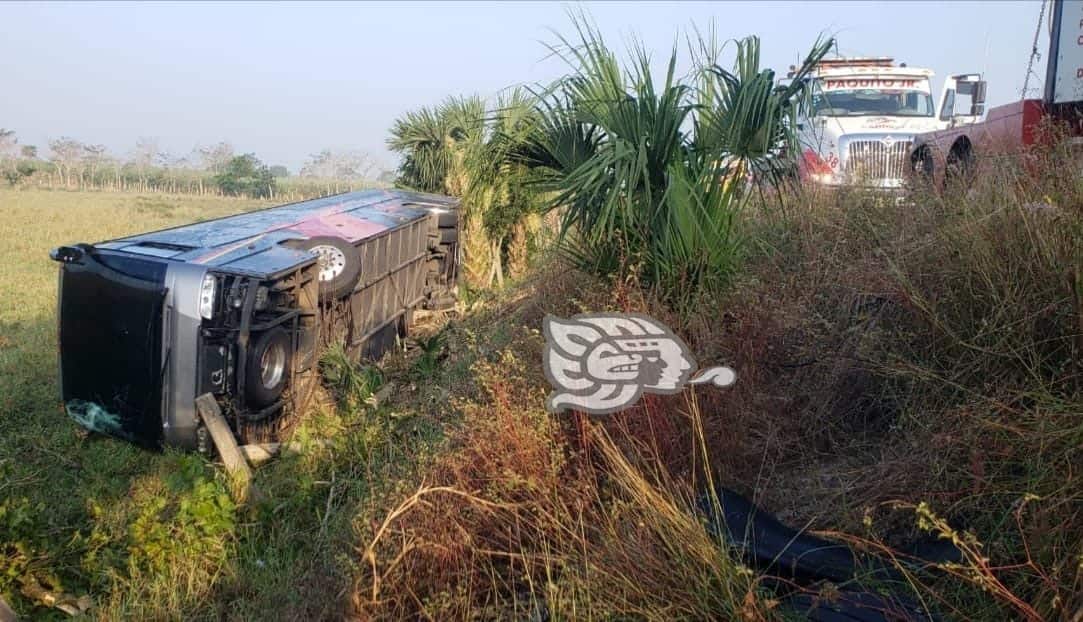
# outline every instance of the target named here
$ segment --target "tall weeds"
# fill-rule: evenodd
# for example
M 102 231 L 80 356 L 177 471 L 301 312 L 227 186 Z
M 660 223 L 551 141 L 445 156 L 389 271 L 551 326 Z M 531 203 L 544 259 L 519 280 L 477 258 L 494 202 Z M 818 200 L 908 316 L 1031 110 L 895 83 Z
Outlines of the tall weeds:
M 890 255 L 889 267 L 901 286 L 913 323 L 900 327 L 892 353 L 881 370 L 891 378 L 915 420 L 949 432 L 954 456 L 929 456 L 931 468 L 940 472 L 942 486 L 954 492 L 955 501 L 948 509 L 986 542 L 986 554 L 1003 564 L 992 571 L 968 573 L 982 590 L 995 578 L 1001 600 L 1029 619 L 1079 616 L 1083 606 L 1078 596 L 1083 580 L 1083 484 L 1077 469 L 1083 458 L 1083 300 L 1080 277 L 1083 268 L 1083 187 L 1076 172 L 1064 168 L 1074 160 L 1068 141 L 1054 141 L 1019 158 L 984 162 L 985 168 L 967 189 L 914 197 L 917 217 L 904 228 L 913 232 L 915 243 Z
M 625 277 L 604 288 L 595 281 L 564 289 L 547 273 L 529 302 L 516 302 L 517 326 L 503 308 L 483 339 L 511 331 L 512 346 L 485 355 L 472 370 L 482 394 L 459 402 L 463 418 L 420 489 L 376 526 L 360 526 L 364 565 L 353 602 L 360 614 L 376 617 L 593 617 L 757 619 L 775 614 L 754 573 L 743 568 L 695 522 L 690 499 L 715 482 L 746 492 L 789 524 L 829 529 L 841 538 L 902 559 L 901 549 L 926 535 L 954 542 L 960 557 L 906 573 L 923 604 L 953 619 L 1078 619 L 1083 608 L 1083 453 L 1083 190 L 1071 145 L 1055 138 L 1021 157 L 982 161 L 965 187 L 912 188 L 902 200 L 857 192 L 787 195 L 791 210 L 770 210 L 755 188 L 784 184 L 792 115 L 802 104 L 801 86 L 777 87 L 771 74 L 759 69 L 758 41 L 737 41 L 734 65 L 724 71 L 708 38 L 697 41 L 692 79 L 677 77 L 675 50 L 660 77 L 641 48 L 624 66 L 592 27 L 579 21 L 576 40 L 561 39 L 553 50 L 569 64 L 569 76 L 535 95 L 532 132 L 513 154 L 531 167 L 562 217 L 563 248 L 574 263 L 596 275 Z M 541 411 L 540 336 L 530 331 L 544 314 L 602 310 L 647 311 L 678 329 L 698 355 L 735 366 L 741 379 L 731 390 L 685 398 L 648 396 L 636 407 L 601 421 L 581 417 L 553 418 Z M 742 262 L 749 276 L 741 289 L 728 287 Z M 817 45 L 801 72 L 824 54 Z
M 467 405 L 463 424 L 452 439 L 452 447 L 432 467 L 428 481 L 365 531 L 369 534 L 360 552 L 364 564 L 353 600 L 359 616 L 387 619 L 419 616 L 434 619 L 492 618 L 577 619 L 585 618 L 686 619 L 760 619 L 767 612 L 751 572 L 741 567 L 706 533 L 692 509 L 692 490 L 661 471 L 643 468 L 651 459 L 648 454 L 626 454 L 626 440 L 586 418 L 557 422 L 546 413 L 533 371 L 516 351 L 535 340 L 526 333 L 494 362 L 479 363 L 475 370 L 486 395 L 482 401 Z

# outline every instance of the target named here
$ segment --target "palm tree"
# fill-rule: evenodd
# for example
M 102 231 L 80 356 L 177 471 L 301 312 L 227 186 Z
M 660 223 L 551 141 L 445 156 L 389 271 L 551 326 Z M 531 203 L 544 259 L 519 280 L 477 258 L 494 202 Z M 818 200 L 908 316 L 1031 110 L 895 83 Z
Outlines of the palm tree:
M 395 121 L 387 142 L 390 149 L 403 155 L 399 170 L 398 185 L 417 190 L 462 196 L 463 188 L 463 157 L 470 145 L 481 139 L 484 129 L 484 104 L 478 96 L 447 99 L 437 107 L 425 107 L 409 112 Z
M 538 212 L 536 192 L 527 179 L 531 170 L 515 155 L 537 122 L 532 99 L 526 91 L 516 89 L 498 98 L 495 110 L 487 115 L 483 101 L 479 97 L 452 98 L 437 107 L 409 112 L 395 122 L 388 145 L 403 155 L 398 181 L 399 185 L 424 191 L 445 193 L 463 199 L 465 274 L 469 285 L 484 287 L 503 282 L 509 240 L 517 245 L 513 255 L 521 259 L 530 236 L 529 214 Z
M 516 268 L 521 269 L 534 230 L 538 225 L 537 215 L 541 207 L 536 186 L 532 183 L 530 170 L 518 155 L 527 138 L 534 132 L 538 120 L 532 96 L 522 89 L 514 89 L 498 97 L 495 110 L 490 115 L 484 140 L 475 143 L 465 159 L 465 165 L 469 178 L 465 199 L 473 211 L 474 221 L 468 220 L 467 227 L 483 229 L 489 244 L 489 271 L 481 280 L 487 285 L 492 283 L 503 284 L 504 266 L 509 255 L 516 258 Z
M 759 180 L 777 184 L 791 171 L 792 161 L 785 155 L 799 153 L 796 130 L 797 117 L 803 106 L 810 106 L 807 76 L 834 43 L 830 39 L 817 41 L 800 67 L 795 70 L 786 85 L 777 85 L 774 71 L 760 68 L 760 39 L 754 36 L 732 42 L 736 51 L 732 69 L 723 68 L 717 61 L 721 51 L 710 39 L 699 38 L 697 101 L 693 146 L 697 151 L 724 154 L 730 167 L 741 175 L 753 175 Z
M 796 137 L 792 116 L 808 96 L 803 78 L 829 49 L 830 41 L 816 43 L 791 86 L 775 86 L 773 72 L 759 68 L 759 41 L 754 37 L 735 42 L 737 56 L 731 71 L 717 65 L 719 46 L 700 36 L 692 47 L 696 70 L 689 81 L 676 77 L 677 47 L 673 47 L 661 81 L 656 80 L 648 53 L 636 44 L 626 68 L 606 45 L 597 29 L 581 16 L 574 19 L 578 39 L 573 42 L 561 37 L 552 50 L 569 65 L 570 74 L 539 93 L 535 109 L 540 118 L 521 155 L 553 194 L 549 207 L 561 209 L 563 249 L 582 268 L 606 274 L 630 269 L 646 285 L 680 306 L 728 284 L 736 270 L 743 241 L 737 217 L 749 194 L 747 183 L 732 183 L 751 174 L 759 182 L 777 183 Z

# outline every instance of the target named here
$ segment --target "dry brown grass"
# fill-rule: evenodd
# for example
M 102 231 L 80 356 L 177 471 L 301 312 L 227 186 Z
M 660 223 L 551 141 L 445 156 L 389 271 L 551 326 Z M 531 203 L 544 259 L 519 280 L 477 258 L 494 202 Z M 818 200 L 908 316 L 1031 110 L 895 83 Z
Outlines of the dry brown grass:
M 759 619 L 778 613 L 756 576 L 731 559 L 695 519 L 691 501 L 714 481 L 749 495 L 792 526 L 831 531 L 835 537 L 893 558 L 912 540 L 947 538 L 959 542 L 964 559 L 931 572 L 909 573 L 917 597 L 952 620 L 1073 619 L 1083 608 L 1083 516 L 1081 390 L 1083 192 L 1077 178 L 1056 172 L 1064 153 L 1030 157 L 1030 164 L 984 174 L 965 188 L 913 193 L 905 202 L 859 193 L 789 199 L 784 207 L 770 206 L 754 219 L 756 246 L 743 282 L 698 315 L 677 317 L 633 284 L 600 284 L 553 268 L 468 321 L 466 332 L 481 351 L 469 390 L 456 389 L 458 420 L 447 445 L 425 472 L 423 489 L 387 507 L 384 522 L 358 526 L 362 564 L 353 600 L 359 618 L 532 617 L 546 611 L 553 619 L 591 617 Z M 738 371 L 738 383 L 728 390 L 697 389 L 675 397 L 646 396 L 636 407 L 610 417 L 552 417 L 541 409 L 547 388 L 540 370 L 542 316 L 606 310 L 646 312 L 679 330 L 704 364 L 726 363 Z M 502 345 L 486 348 L 490 336 L 500 333 Z
M 391 619 L 420 616 L 427 619 L 528 618 L 546 614 L 557 620 L 587 617 L 704 618 L 725 612 L 728 617 L 762 618 L 765 610 L 751 573 L 743 569 L 708 535 L 691 509 L 693 487 L 670 476 L 666 468 L 643 469 L 672 439 L 642 431 L 633 434 L 607 421 L 576 416 L 554 417 L 543 410 L 547 389 L 539 364 L 543 339 L 535 328 L 545 310 L 570 315 L 581 305 L 605 304 L 602 299 L 576 302 L 575 295 L 555 296 L 559 292 L 589 295 L 578 278 L 561 278 L 552 272 L 536 282 L 541 290 L 511 306 L 495 309 L 481 324 L 491 326 L 494 315 L 510 329 L 509 345 L 478 361 L 471 370 L 480 393 L 457 404 L 463 416 L 451 434 L 448 446 L 429 467 L 422 486 L 390 509 L 380 524 L 358 525 L 364 544 L 358 552 L 364 562 L 353 600 L 357 617 Z

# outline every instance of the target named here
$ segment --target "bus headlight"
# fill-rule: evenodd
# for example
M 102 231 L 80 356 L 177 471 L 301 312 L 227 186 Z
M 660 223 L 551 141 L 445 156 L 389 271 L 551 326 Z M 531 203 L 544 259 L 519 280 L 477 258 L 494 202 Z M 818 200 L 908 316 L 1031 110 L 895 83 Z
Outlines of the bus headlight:
M 213 315 L 217 280 L 212 274 L 208 273 L 203 278 L 200 290 L 199 307 L 200 316 L 206 319 L 211 319 Z

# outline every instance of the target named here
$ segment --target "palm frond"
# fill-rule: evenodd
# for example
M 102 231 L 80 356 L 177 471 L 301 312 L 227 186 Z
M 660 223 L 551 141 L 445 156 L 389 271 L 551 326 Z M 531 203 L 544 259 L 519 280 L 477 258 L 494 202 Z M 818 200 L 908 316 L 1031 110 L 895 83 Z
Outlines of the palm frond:
M 792 116 L 805 92 L 802 82 L 778 87 L 773 71 L 760 68 L 760 43 L 756 36 L 734 42 L 733 68 L 724 69 L 717 63 L 726 44 L 717 45 L 713 33 L 688 40 L 695 70 L 691 79 L 677 77 L 678 47 L 672 46 L 663 76 L 656 76 L 648 52 L 636 41 L 624 66 L 596 28 L 583 14 L 573 15 L 576 40 L 559 36 L 550 49 L 569 66 L 569 74 L 549 87 L 535 93 L 536 124 L 518 153 L 520 160 L 536 171 L 535 179 L 551 191 L 549 208 L 562 210 L 561 238 L 566 253 L 576 265 L 602 273 L 633 265 L 642 281 L 672 299 L 725 286 L 736 272 L 742 244 L 738 215 L 747 199 L 745 176 L 776 182 L 782 178 L 796 135 Z M 799 75 L 799 82 L 827 51 L 830 41 L 815 45 Z

